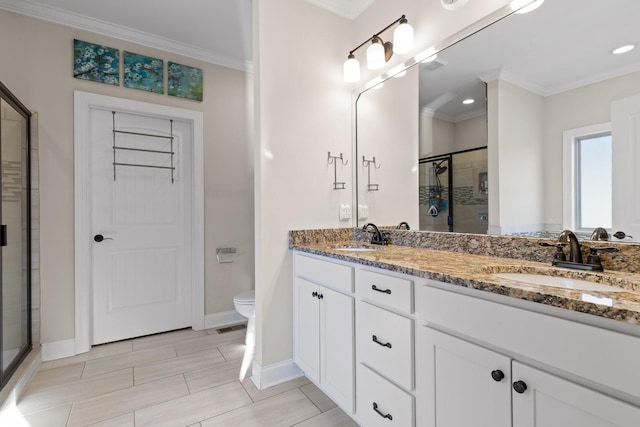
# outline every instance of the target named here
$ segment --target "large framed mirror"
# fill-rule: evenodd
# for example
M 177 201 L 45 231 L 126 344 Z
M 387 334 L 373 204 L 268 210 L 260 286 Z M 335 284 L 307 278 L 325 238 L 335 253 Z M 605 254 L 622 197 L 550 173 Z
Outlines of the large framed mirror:
M 477 222 L 473 231 L 494 234 L 549 235 L 566 228 L 587 232 L 598 226 L 640 237 L 640 178 L 635 171 L 640 160 L 637 135 L 629 131 L 640 103 L 640 50 L 636 19 L 640 14 L 640 2 L 633 0 L 595 0 L 586 4 L 579 0 L 548 0 L 529 14 L 508 13 L 505 8 L 498 21 L 474 33 L 456 35 L 457 42 L 438 52 L 436 58 L 412 66 L 404 77 L 387 79 L 381 89 L 369 89 L 360 94 L 357 103 L 357 178 L 358 226 L 369 221 L 387 227 L 407 220 L 414 229 L 432 229 L 425 217 L 432 206 L 448 216 L 447 207 L 453 207 L 453 231 L 456 231 L 456 195 L 445 204 L 433 188 L 461 187 L 469 202 L 487 204 L 471 211 Z M 603 128 L 614 135 L 608 156 L 596 151 L 595 164 L 583 159 L 588 149 L 579 147 L 590 129 L 598 129 L 592 136 L 601 136 Z M 448 171 L 436 176 L 443 166 L 439 159 L 487 146 L 486 159 L 448 163 Z M 608 205 L 611 218 L 589 215 L 590 207 Z M 362 156 L 373 156 L 377 154 L 379 169 L 365 168 Z M 635 46 L 625 54 L 614 54 L 612 50 L 625 45 Z M 367 186 L 373 179 L 378 186 L 376 192 Z M 464 99 L 475 99 L 473 104 L 462 104 Z

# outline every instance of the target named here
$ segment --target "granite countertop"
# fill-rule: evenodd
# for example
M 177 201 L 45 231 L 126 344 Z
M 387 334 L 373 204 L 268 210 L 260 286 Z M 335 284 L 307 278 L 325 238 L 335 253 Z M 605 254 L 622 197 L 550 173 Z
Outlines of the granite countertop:
M 327 241 L 319 243 L 292 243 L 291 248 L 300 251 L 419 277 L 543 304 L 633 324 L 640 324 L 640 274 L 619 271 L 589 272 L 552 267 L 550 262 L 545 263 L 464 253 L 396 245 L 380 247 L 373 251 L 360 251 L 348 250 L 348 246 L 360 247 L 367 244 L 352 241 L 332 242 Z M 573 278 L 609 285 L 625 290 L 616 292 L 573 290 L 541 285 L 528 284 L 497 277 L 492 273 L 532 273 Z

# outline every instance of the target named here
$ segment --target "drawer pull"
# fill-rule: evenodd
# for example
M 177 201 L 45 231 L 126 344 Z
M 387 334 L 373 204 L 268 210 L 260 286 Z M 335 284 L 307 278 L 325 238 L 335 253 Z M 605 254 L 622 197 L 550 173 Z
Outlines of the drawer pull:
M 376 335 L 372 335 L 372 339 L 373 341 L 381 346 L 386 347 L 390 349 L 392 348 L 391 342 L 383 343 L 378 340 Z
M 393 418 L 391 414 L 385 414 L 380 411 L 376 402 L 373 402 L 373 410 L 379 415 L 383 418 L 391 420 L 393 420 Z
M 372 290 L 379 292 L 389 294 L 390 296 L 391 292 L 391 289 L 379 289 L 376 285 L 372 285 Z

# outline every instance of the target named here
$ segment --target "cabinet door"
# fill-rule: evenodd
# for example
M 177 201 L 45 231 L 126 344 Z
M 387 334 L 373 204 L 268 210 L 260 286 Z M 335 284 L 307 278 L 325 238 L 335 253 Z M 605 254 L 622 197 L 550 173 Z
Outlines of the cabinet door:
M 512 373 L 514 382 L 520 381 L 527 386 L 523 393 L 513 391 L 513 427 L 613 427 L 637 427 L 640 423 L 640 408 L 628 404 L 595 391 L 530 367 L 517 362 L 513 362 Z
M 318 383 L 320 379 L 320 331 L 319 300 L 317 296 L 319 290 L 319 286 L 313 283 L 295 276 L 294 290 L 294 361 L 311 381 Z
M 354 299 L 326 288 L 320 287 L 320 309 L 321 337 L 320 341 L 321 357 L 321 378 L 320 383 L 328 395 L 345 409 L 353 412 L 354 390 Z
M 429 427 L 450 427 L 473 426 L 511 427 L 511 414 L 510 359 L 505 356 L 432 329 L 423 326 L 422 337 L 424 364 L 423 374 L 424 400 L 419 406 L 424 406 L 424 411 L 421 416 Z

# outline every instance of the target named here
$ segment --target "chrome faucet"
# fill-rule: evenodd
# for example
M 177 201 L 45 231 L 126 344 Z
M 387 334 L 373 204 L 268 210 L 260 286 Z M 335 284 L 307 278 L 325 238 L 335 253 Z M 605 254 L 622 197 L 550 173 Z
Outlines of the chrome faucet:
M 558 241 L 559 243 L 568 244 L 569 246 L 569 261 L 572 262 L 582 264 L 583 262 L 582 254 L 580 244 L 576 236 L 572 231 L 568 230 L 563 230 L 559 236 Z
M 595 229 L 594 230 L 591 235 L 591 240 L 594 241 L 608 241 L 609 239 L 609 235 L 606 229 L 602 228 L 603 227 L 599 227 Z
M 388 243 L 388 239 L 381 233 L 379 229 L 374 223 L 368 223 L 363 226 L 362 231 L 371 232 L 368 228 L 372 228 L 373 230 L 370 243 L 378 245 L 385 245 Z

